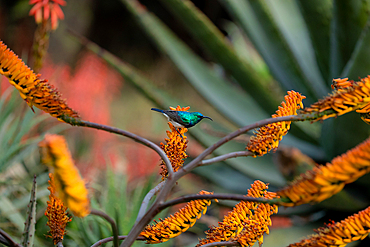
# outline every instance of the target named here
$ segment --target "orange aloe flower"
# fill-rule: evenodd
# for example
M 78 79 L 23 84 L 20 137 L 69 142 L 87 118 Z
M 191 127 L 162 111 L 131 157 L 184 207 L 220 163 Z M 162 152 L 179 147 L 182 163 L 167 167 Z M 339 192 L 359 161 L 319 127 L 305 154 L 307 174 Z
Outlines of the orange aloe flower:
M 55 30 L 58 26 L 58 19 L 63 20 L 64 18 L 64 14 L 60 6 L 60 5 L 65 7 L 66 3 L 64 0 L 30 0 L 29 3 L 30 5 L 35 4 L 32 8 L 29 13 L 30 16 L 34 16 L 35 18 L 36 23 L 40 23 L 43 21 L 48 21 L 50 17 L 51 22 L 51 26 L 52 30 Z
M 289 199 L 289 201 L 283 205 L 288 206 L 294 206 L 306 203 L 317 203 L 322 201 L 341 191 L 346 184 L 353 182 L 370 171 L 370 138 L 369 138 L 354 148 L 335 158 L 329 163 L 325 165 L 318 165 L 309 171 L 299 177 L 288 186 L 277 192 L 280 197 Z
M 358 81 L 349 81 L 348 78 L 340 79 L 335 79 L 334 78 L 332 88 L 336 90 L 330 95 L 323 99 L 313 104 L 309 107 L 304 109 L 302 113 L 318 113 L 318 115 L 314 121 L 323 120 L 333 117 L 339 116 L 349 112 L 354 111 L 361 114 L 361 118 L 367 123 L 370 123 L 370 119 L 369 115 L 370 111 L 370 75 Z
M 62 121 L 62 116 L 68 116 L 74 118 L 79 118 L 78 113 L 71 109 L 61 97 L 60 92 L 51 85 L 47 83 L 47 80 L 40 80 L 40 75 L 36 75 L 29 67 L 25 65 L 23 61 L 9 49 L 7 47 L 1 40 L 0 43 L 0 74 L 6 76 L 11 84 L 18 90 L 21 96 L 27 103 L 30 107 L 34 106 L 46 112 Z
M 260 128 L 256 131 L 254 136 L 251 137 L 247 146 L 247 149 L 255 154 L 254 158 L 255 156 L 262 156 L 273 149 L 277 148 L 284 135 L 286 135 L 290 127 L 291 121 L 283 121 L 285 122 L 280 122 L 269 124 Z M 286 102 L 282 102 L 282 106 L 280 106 L 276 112 L 276 114 L 272 115 L 273 118 L 292 115 L 297 115 L 297 110 L 304 107 L 303 106 L 302 100 L 306 98 L 306 97 L 292 90 L 287 92 L 289 94 L 284 97 Z
M 166 144 L 161 143 L 160 145 L 166 154 L 170 161 L 173 168 L 174 172 L 178 171 L 183 165 L 184 161 L 188 156 L 186 153 L 187 143 L 188 143 L 187 138 L 184 134 L 189 130 L 186 128 L 180 128 L 176 129 L 172 124 L 173 123 L 168 122 L 169 128 L 170 126 L 171 131 L 166 131 L 168 138 L 165 139 Z M 167 168 L 162 160 L 161 166 L 161 170 L 162 180 L 163 180 L 167 177 L 168 173 Z M 170 110 L 182 111 L 186 111 L 190 109 L 190 107 L 182 107 L 178 106 L 175 108 L 170 106 Z
M 39 145 L 42 159 L 42 162 L 52 168 L 55 180 L 56 194 L 72 212 L 76 217 L 84 217 L 90 213 L 90 203 L 88 197 L 88 192 L 82 179 L 79 174 L 78 170 L 75 166 L 65 140 L 62 136 L 47 134 L 44 139 Z
M 311 247 L 322 246 L 339 247 L 343 247 L 350 243 L 358 240 L 362 240 L 368 236 L 370 232 L 370 207 L 366 208 L 366 209 L 339 222 L 335 222 L 327 224 L 326 227 L 322 227 L 316 230 L 316 234 L 302 240 L 298 243 L 292 244 L 288 247 Z
M 55 190 L 54 177 L 50 172 L 49 177 L 50 177 L 48 190 L 50 191 L 49 200 L 47 203 L 47 208 L 45 212 L 45 215 L 48 219 L 47 225 L 50 229 L 48 237 L 52 237 L 55 246 L 58 242 L 62 242 L 64 236 L 66 232 L 65 230 L 67 223 L 71 221 L 72 217 L 68 216 L 66 212 L 68 208 L 64 205 L 62 200 L 55 196 Z
M 199 247 L 206 244 L 216 242 L 229 241 L 238 242 L 242 246 L 252 246 L 257 240 L 262 246 L 263 240 L 263 234 L 265 233 L 269 234 L 269 226 L 271 226 L 271 220 L 270 216 L 275 213 L 277 213 L 278 208 L 277 205 L 272 205 L 261 203 L 241 201 L 224 218 L 222 222 L 219 222 L 218 227 L 212 226 L 206 233 L 206 238 L 201 240 L 196 247 Z M 256 180 L 248 191 L 247 196 L 259 198 L 273 199 L 277 197 L 276 193 L 267 191 L 269 185 L 257 180 Z
M 179 211 L 163 220 L 161 218 L 159 222 L 155 221 L 156 224 L 152 225 L 148 225 L 139 235 L 142 236 L 146 239 L 147 243 L 152 244 L 165 242 L 172 238 L 179 236 L 182 233 L 186 231 L 195 224 L 196 220 L 206 213 L 207 207 L 211 205 L 211 200 L 200 199 L 191 201 L 184 207 L 179 210 Z M 214 194 L 203 190 L 199 193 L 200 195 L 207 194 Z

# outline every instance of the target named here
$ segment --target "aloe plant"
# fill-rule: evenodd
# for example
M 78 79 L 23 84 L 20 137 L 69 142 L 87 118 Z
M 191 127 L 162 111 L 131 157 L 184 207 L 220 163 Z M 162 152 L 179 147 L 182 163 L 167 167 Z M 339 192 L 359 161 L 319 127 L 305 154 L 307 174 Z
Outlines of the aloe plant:
M 143 29 L 163 53 L 167 55 L 201 95 L 210 102 L 212 106 L 237 127 L 242 126 L 270 115 L 275 111 L 271 106 L 283 98 L 279 93 L 271 93 L 272 88 L 275 92 L 282 92 L 286 90 L 296 90 L 307 96 L 306 104 L 312 103 L 330 93 L 331 79 L 348 76 L 352 79 L 367 75 L 369 67 L 365 58 L 368 51 L 367 5 L 356 2 L 336 1 L 254 1 L 224 0 L 220 1 L 233 19 L 226 28 L 229 36 L 225 37 L 207 17 L 189 1 L 171 0 L 161 1 L 183 25 L 199 44 L 213 59 L 212 63 L 206 61 L 195 53 L 162 22 L 154 14 L 143 8 L 138 0 L 121 0 L 141 25 Z M 299 148 L 302 152 L 319 161 L 326 161 L 352 147 L 367 137 L 369 127 L 354 114 L 349 114 L 341 119 L 330 120 L 314 125 L 298 124 L 292 128 L 290 136 L 285 137 L 283 143 Z M 255 58 L 246 42 L 234 42 L 238 35 L 252 42 L 259 56 Z M 231 76 L 222 78 L 214 69 L 215 62 Z M 205 135 L 194 130 L 194 134 L 208 145 Z M 246 174 L 252 177 L 263 179 L 267 175 Z M 349 21 L 343 21 L 340 14 L 348 10 L 346 16 Z M 267 157 L 262 163 L 273 163 Z M 238 167 L 238 161 L 229 161 Z M 249 160 L 247 164 L 258 162 Z M 246 167 L 244 159 L 241 166 Z M 260 67 L 255 66 L 256 59 Z M 268 68 L 261 71 L 261 67 Z
M 159 50 L 170 58 L 177 69 L 182 72 L 189 82 L 209 103 L 217 111 L 237 128 L 268 117 L 273 114 L 282 99 L 283 92 L 289 90 L 298 91 L 308 97 L 303 103 L 308 105 L 324 97 L 331 91 L 332 78 L 347 77 L 355 80 L 370 73 L 369 55 L 370 45 L 368 22 L 370 6 L 369 1 L 339 1 L 325 0 L 321 1 L 227 0 L 219 0 L 232 19 L 224 23 L 225 36 L 190 0 L 160 0 L 210 57 L 212 61 L 207 61 L 197 54 L 165 24 L 153 13 L 149 11 L 137 0 L 121 0 Z M 293 125 L 289 135 L 284 137 L 283 144 L 297 148 L 317 162 L 323 163 L 344 152 L 367 138 L 369 127 L 355 114 L 348 114 L 339 118 L 313 124 L 299 123 Z M 276 187 L 282 186 L 287 183 L 287 179 L 274 163 L 272 154 L 258 159 L 246 158 L 230 159 L 224 163 L 195 169 L 195 172 L 206 177 L 220 188 L 245 193 L 245 187 L 255 179 L 260 179 Z M 102 52 L 95 44 L 88 43 L 87 46 L 105 59 L 155 104 L 164 108 L 170 104 L 174 105 L 182 103 L 157 88 L 138 71 L 107 52 Z M 307 212 L 321 208 L 349 211 L 363 209 L 368 198 L 364 194 L 356 195 L 345 190 L 315 207 L 309 206 L 297 209 L 296 211 Z M 200 142 L 206 146 L 213 144 L 217 138 L 196 127 L 189 132 Z M 243 143 L 234 142 L 215 151 L 217 155 L 246 148 Z M 215 122 L 211 127 L 228 132 L 230 127 Z M 369 186 L 368 180 L 363 179 L 355 183 Z M 191 109 L 202 111 L 200 106 L 196 106 Z M 292 236 L 302 236 L 298 232 Z

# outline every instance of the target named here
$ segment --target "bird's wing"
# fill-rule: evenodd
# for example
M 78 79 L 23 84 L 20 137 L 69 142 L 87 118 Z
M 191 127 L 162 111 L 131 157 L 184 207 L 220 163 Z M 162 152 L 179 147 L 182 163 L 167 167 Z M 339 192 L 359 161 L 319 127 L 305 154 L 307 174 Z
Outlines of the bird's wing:
M 189 119 L 183 118 L 181 116 L 181 112 L 179 111 L 166 111 L 163 113 L 167 114 L 169 118 L 178 123 L 186 127 L 189 123 Z

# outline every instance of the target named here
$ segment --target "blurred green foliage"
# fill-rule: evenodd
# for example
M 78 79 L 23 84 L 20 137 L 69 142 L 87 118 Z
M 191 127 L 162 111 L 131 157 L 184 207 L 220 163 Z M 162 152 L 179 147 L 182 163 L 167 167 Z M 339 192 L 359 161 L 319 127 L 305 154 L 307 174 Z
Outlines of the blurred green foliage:
M 328 95 L 332 78 L 345 77 L 356 80 L 369 74 L 370 68 L 369 60 L 370 46 L 369 21 L 370 1 L 322 0 L 307 1 L 303 0 L 218 0 L 227 15 L 220 23 L 214 23 L 190 1 L 174 0 L 148 1 L 120 0 L 131 14 L 125 18 L 130 21 L 135 19 L 140 25 L 140 29 L 131 30 L 141 39 L 140 33 L 145 33 L 161 54 L 167 56 L 173 63 L 173 69 L 180 71 L 189 83 L 221 117 L 211 124 L 202 124 L 201 128 L 193 128 L 189 133 L 204 146 L 209 146 L 220 138 L 214 133 L 227 133 L 237 128 L 271 116 L 277 108 L 287 90 L 296 90 L 308 97 L 303 103 L 308 105 Z M 47 231 L 45 218 L 41 217 L 47 194 L 46 186 L 47 176 L 46 169 L 39 166 L 37 152 L 37 144 L 43 137 L 33 133 L 58 132 L 64 128 L 59 125 L 52 129 L 42 123 L 47 116 L 35 114 L 26 107 L 14 89 L 7 91 L 0 96 L 0 211 L 0 227 L 8 230 L 14 236 L 20 238 L 26 217 L 25 208 L 28 202 L 33 173 L 38 174 L 38 210 L 38 219 L 35 243 L 51 244 L 50 240 L 41 240 Z M 358 144 L 369 136 L 369 126 L 362 122 L 357 114 L 353 113 L 314 124 L 296 123 L 282 142 L 282 148 L 289 146 L 296 148 L 319 163 L 324 163 Z M 287 164 L 281 162 L 281 151 L 259 158 L 238 158 L 210 166 L 197 168 L 194 172 L 204 177 L 215 191 L 244 193 L 254 179 L 269 182 L 273 189 L 284 186 L 290 178 L 285 171 Z M 129 191 L 126 179 L 107 171 L 105 180 L 92 199 L 93 207 L 101 209 L 117 220 L 121 233 L 127 232 L 133 223 L 143 195 L 154 186 L 152 181 Z M 180 92 L 182 101 L 152 79 L 147 78 L 144 73 L 91 43 L 86 46 L 97 53 L 114 67 L 142 94 L 159 107 L 166 108 L 170 105 L 188 105 L 188 92 Z M 342 219 L 345 214 L 363 209 L 370 200 L 368 193 L 359 193 L 370 189 L 369 176 L 365 176 L 334 197 L 314 206 L 306 205 L 295 209 L 281 210 L 284 215 L 296 213 L 308 215 L 318 211 L 326 212 L 329 217 Z M 87 246 L 102 238 L 110 235 L 110 225 L 95 216 L 89 216 L 85 219 L 74 219 L 70 225 L 65 246 Z M 265 246 L 283 246 L 299 239 L 317 225 L 280 229 L 275 235 L 289 236 L 279 242 L 266 240 Z M 247 138 L 239 142 L 232 142 L 216 150 L 217 155 L 244 149 Z M 27 14 L 27 1 L 18 1 L 12 18 L 17 20 Z M 164 6 L 177 26 L 183 28 L 187 35 L 178 35 L 178 30 L 171 29 L 173 25 L 163 18 L 165 11 L 156 5 Z M 59 44 L 70 38 L 63 32 L 54 34 Z M 80 19 L 87 23 L 93 15 L 87 10 Z M 195 105 L 190 110 L 202 111 L 207 106 Z M 119 44 L 111 32 L 110 39 Z M 64 51 L 77 50 L 75 45 L 73 49 L 58 49 Z M 73 3 L 69 1 L 67 7 L 72 9 Z M 298 164 L 290 174 L 300 169 Z M 114 1 L 105 4 L 116 5 Z

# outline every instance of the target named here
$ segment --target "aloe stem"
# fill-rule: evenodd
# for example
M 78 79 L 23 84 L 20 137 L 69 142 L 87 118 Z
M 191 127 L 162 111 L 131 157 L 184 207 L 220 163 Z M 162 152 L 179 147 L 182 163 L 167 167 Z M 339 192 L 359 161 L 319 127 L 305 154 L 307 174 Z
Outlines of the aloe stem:
M 193 200 L 208 200 L 215 199 L 226 200 L 247 201 L 252 202 L 265 203 L 279 205 L 283 204 L 283 201 L 280 199 L 272 199 L 258 198 L 237 194 L 228 194 L 217 193 L 213 194 L 206 194 L 202 195 L 198 194 L 188 195 L 184 196 L 162 203 L 158 206 L 159 210 L 162 210 L 168 207 Z
M 238 152 L 233 152 L 222 155 L 216 157 L 201 161 L 199 164 L 199 166 L 203 166 L 212 164 L 213 163 L 220 162 L 231 158 L 242 157 L 252 156 L 254 155 L 252 152 L 248 151 L 236 151 Z
M 155 188 L 151 189 L 146 195 L 142 202 L 142 204 L 139 210 L 139 212 L 136 221 L 137 223 L 144 215 L 150 200 L 152 199 L 152 197 L 160 191 L 164 184 L 164 181 L 160 182 Z

